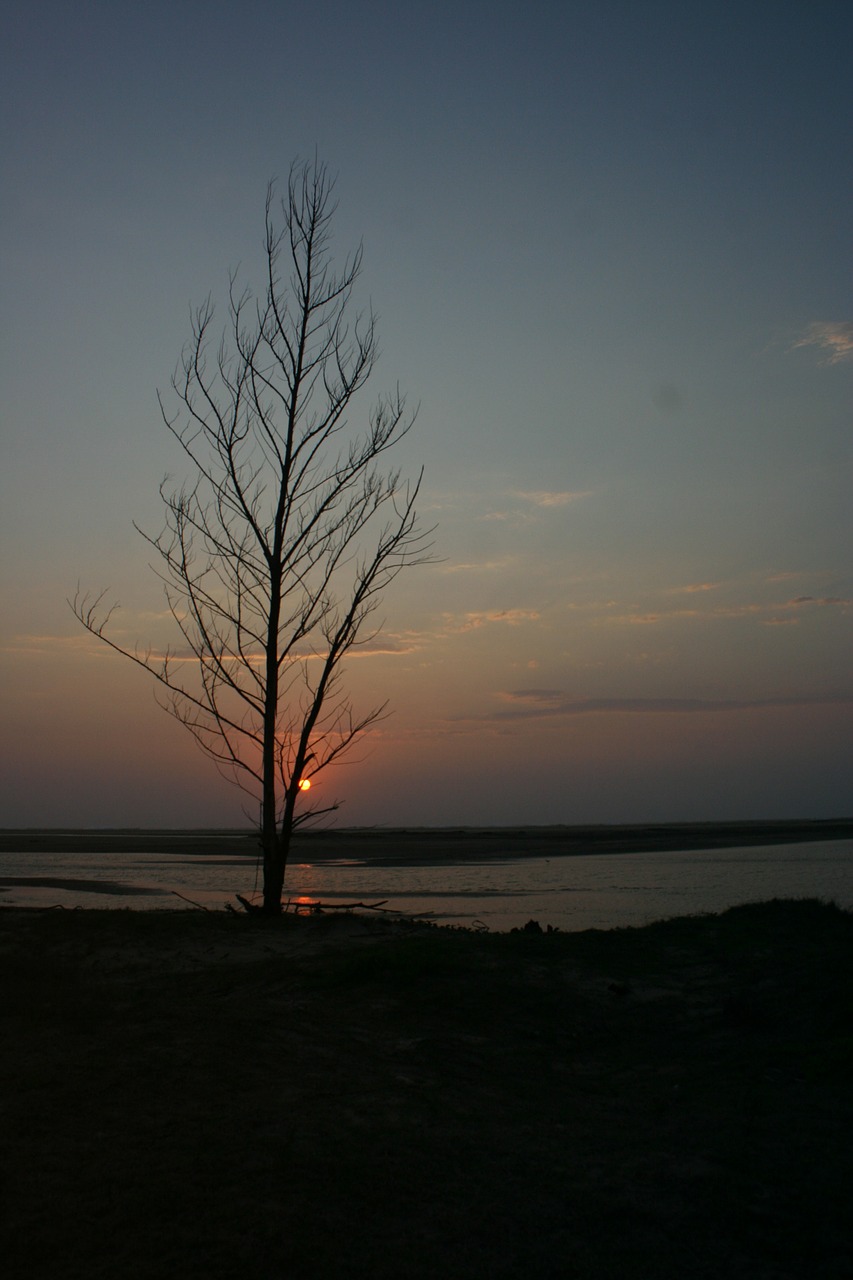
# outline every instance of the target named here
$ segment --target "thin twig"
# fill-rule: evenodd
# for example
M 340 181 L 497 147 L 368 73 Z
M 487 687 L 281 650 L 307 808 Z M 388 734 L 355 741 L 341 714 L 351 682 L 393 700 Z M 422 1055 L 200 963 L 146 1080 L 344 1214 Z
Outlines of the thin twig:
M 174 895 L 198 909 L 209 913 L 209 908 L 192 900 L 175 890 L 171 890 Z

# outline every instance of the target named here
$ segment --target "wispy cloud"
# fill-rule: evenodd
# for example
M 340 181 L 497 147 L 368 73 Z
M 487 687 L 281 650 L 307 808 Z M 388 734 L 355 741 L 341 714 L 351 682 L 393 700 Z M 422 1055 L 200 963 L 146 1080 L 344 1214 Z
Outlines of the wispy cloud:
M 453 632 L 468 632 L 493 624 L 502 624 L 513 626 L 539 620 L 541 616 L 537 610 L 515 608 L 511 609 L 467 612 L 460 617 L 448 614 L 444 615 L 447 630 Z
M 541 508 L 547 508 L 562 507 L 583 498 L 591 496 L 593 491 L 514 491 L 513 496 Z
M 451 574 L 473 572 L 485 572 L 490 573 L 504 571 L 510 568 L 518 562 L 517 557 L 511 556 L 506 556 L 498 559 L 481 561 L 451 562 L 438 565 L 438 572 L 446 574 Z
M 667 623 L 742 619 L 751 618 L 760 623 L 777 626 L 783 621 L 797 622 L 796 614 L 816 611 L 822 609 L 836 609 L 845 614 L 853 607 L 853 599 L 840 596 L 820 596 L 803 595 L 786 601 L 725 603 L 717 603 L 708 608 L 665 608 L 646 610 L 635 609 L 629 612 L 603 616 L 601 622 L 624 626 L 656 626 Z M 703 587 L 670 589 L 664 594 L 673 595 L 703 592 Z
M 792 344 L 793 349 L 813 346 L 819 348 L 825 355 L 821 363 L 830 365 L 840 363 L 853 358 L 853 322 L 812 322 L 802 336 Z
M 702 593 L 717 590 L 722 586 L 722 582 L 709 582 L 693 583 L 667 589 L 667 594 L 673 595 Z
M 804 595 L 788 601 L 786 607 L 793 608 L 800 608 L 809 606 L 820 607 L 849 606 L 853 604 L 853 600 L 847 598 L 834 596 L 828 597 L 816 597 L 809 595 Z
M 559 690 L 539 689 L 521 689 L 501 692 L 497 695 L 507 705 L 478 716 L 463 716 L 459 719 L 483 721 L 518 721 L 595 714 L 681 714 L 737 712 L 819 705 L 841 705 L 853 702 L 853 693 L 843 693 L 821 696 L 801 696 L 749 699 L 734 699 L 714 700 L 691 698 L 575 698 Z
M 29 657 L 39 657 L 65 652 L 104 652 L 104 646 L 90 635 L 82 632 L 78 634 L 68 635 L 32 634 L 18 635 L 0 648 L 1 653 L 23 655 Z
M 801 596 L 772 607 L 778 611 L 768 617 L 760 619 L 764 625 L 770 626 L 789 625 L 797 625 L 800 620 L 799 614 L 826 609 L 839 609 L 842 614 L 848 613 L 853 605 L 853 599 L 842 597 L 823 597 Z
M 387 656 L 391 657 L 406 656 L 421 651 L 433 637 L 420 632 L 408 631 L 397 633 L 381 631 L 362 643 L 358 643 L 348 653 L 348 658 Z
M 502 699 L 512 702 L 523 702 L 527 704 L 550 706 L 561 703 L 566 696 L 562 690 L 552 689 L 529 688 L 521 690 L 502 691 L 497 695 Z
M 675 610 L 636 612 L 608 616 L 604 621 L 615 624 L 633 626 L 654 626 L 664 622 L 670 622 L 676 620 L 706 618 L 712 615 L 698 610 L 682 609 Z
M 546 522 L 551 523 L 575 503 L 596 496 L 597 490 L 541 489 L 519 489 L 512 487 L 508 476 L 484 476 L 479 487 L 445 491 L 436 507 L 441 514 L 444 529 L 458 519 L 468 525 L 473 521 L 513 529 L 524 529 Z
M 768 584 L 775 584 L 795 580 L 807 576 L 807 571 L 801 570 L 787 570 L 775 573 L 769 576 L 765 579 Z M 814 574 L 808 573 L 808 576 L 815 577 Z M 818 574 L 817 577 L 826 576 L 825 573 L 822 575 Z
M 0 648 L 0 653 L 39 657 L 58 655 L 62 653 L 102 656 L 109 656 L 111 652 L 109 646 L 88 632 L 67 635 L 31 634 L 18 636 Z M 407 656 L 422 649 L 435 637 L 421 632 L 411 631 L 397 632 L 379 631 L 352 648 L 347 657 L 394 656 Z M 126 645 L 128 653 L 157 665 L 167 659 L 173 664 L 198 662 L 197 655 L 183 643 L 168 646 L 135 644 L 129 640 Z M 315 660 L 326 655 L 311 648 L 306 643 L 293 649 L 292 656 L 295 661 Z M 234 656 L 227 660 L 261 666 L 264 660 L 263 652 L 259 648 L 256 653 L 246 652 L 240 657 Z M 109 636 L 124 646 L 126 641 L 125 634 L 118 629 Z

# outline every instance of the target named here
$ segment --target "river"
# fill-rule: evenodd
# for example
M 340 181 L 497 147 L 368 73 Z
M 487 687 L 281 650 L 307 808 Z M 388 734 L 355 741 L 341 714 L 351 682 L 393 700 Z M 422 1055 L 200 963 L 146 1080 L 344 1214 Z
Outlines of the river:
M 285 891 L 293 904 L 327 903 L 336 908 L 351 903 L 375 904 L 445 924 L 504 931 L 532 920 L 566 931 L 637 926 L 668 917 L 719 911 L 741 903 L 777 898 L 819 898 L 853 910 L 853 839 L 681 851 L 613 853 L 544 857 L 487 857 L 454 862 L 395 864 L 358 859 L 337 859 L 295 863 L 289 868 Z M 260 891 L 260 873 L 254 859 L 230 854 L 131 852 L 94 848 L 62 853 L 13 849 L 0 852 L 0 905 L 38 907 L 222 909 L 239 893 L 251 899 Z

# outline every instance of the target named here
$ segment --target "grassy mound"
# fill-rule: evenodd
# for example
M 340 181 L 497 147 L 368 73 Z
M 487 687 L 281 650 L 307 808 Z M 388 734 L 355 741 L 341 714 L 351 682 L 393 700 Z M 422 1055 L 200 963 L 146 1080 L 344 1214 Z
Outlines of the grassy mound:
M 852 1180 L 853 916 L 829 905 L 780 901 L 611 933 L 486 935 L 350 918 L 260 920 L 198 913 L 0 911 L 3 1270 L 10 1279 L 194 1277 L 539 1277 L 770 1280 L 853 1275 L 853 1234 L 848 1224 Z

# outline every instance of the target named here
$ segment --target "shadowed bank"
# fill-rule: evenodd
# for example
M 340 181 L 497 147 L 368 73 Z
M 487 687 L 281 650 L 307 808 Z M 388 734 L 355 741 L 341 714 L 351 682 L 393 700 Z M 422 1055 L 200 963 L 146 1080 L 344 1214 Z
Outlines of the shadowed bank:
M 294 836 L 294 850 L 299 860 L 316 861 L 345 857 L 385 863 L 451 862 L 483 857 L 563 856 L 602 853 L 680 850 L 780 844 L 853 838 L 853 819 L 840 818 L 831 820 L 715 822 L 494 827 L 346 828 L 302 831 Z M 193 854 L 216 853 L 258 857 L 259 841 L 257 834 L 231 830 L 55 829 L 23 828 L 0 830 L 0 853 L 8 850 L 61 853 L 102 848 L 112 851 Z
M 486 935 L 355 917 L 258 919 L 196 913 L 0 911 L 0 1005 L 3 1009 L 5 1272 L 12 1277 L 315 1276 L 459 1276 L 836 1277 L 850 1273 L 853 1247 L 849 1222 L 853 917 L 831 906 L 804 901 L 757 905 L 630 930 Z

